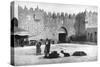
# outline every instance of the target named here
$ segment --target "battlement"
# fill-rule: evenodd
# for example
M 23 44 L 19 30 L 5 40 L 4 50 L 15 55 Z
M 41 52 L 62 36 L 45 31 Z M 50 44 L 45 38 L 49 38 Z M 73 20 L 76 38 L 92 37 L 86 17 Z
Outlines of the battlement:
M 93 17 L 94 15 L 97 16 L 97 13 L 95 12 L 86 12 L 88 11 L 81 12 L 77 14 L 70 14 L 62 12 L 56 12 L 58 13 L 54 12 L 53 13 L 51 12 L 47 12 L 42 9 L 40 9 L 37 5 L 37 7 L 33 9 L 34 8 L 29 8 L 29 10 L 26 6 L 23 8 L 20 6 L 18 6 L 18 13 L 19 25 L 18 23 L 19 27 L 20 27 L 28 31 L 33 35 L 33 34 L 38 37 L 34 37 L 37 39 L 42 38 L 46 39 L 44 38 L 48 38 L 58 40 L 59 30 L 62 26 L 63 27 L 67 29 L 68 35 L 69 36 L 77 34 L 75 33 L 80 34 L 77 32 L 84 33 L 85 33 L 85 23 L 83 21 L 86 19 L 85 16 L 88 18 L 90 18 L 90 16 Z M 79 28 L 78 24 L 79 26 L 79 24 L 76 18 L 77 18 L 77 16 L 83 19 L 83 20 L 80 24 L 81 27 L 80 30 L 78 30 Z M 91 18 L 90 20 L 87 21 L 90 22 L 91 22 Z M 93 22 L 95 22 L 94 20 Z M 95 21 L 95 18 L 94 19 Z
M 62 12 L 60 13 L 61 12 L 54 13 L 56 12 L 50 13 L 52 12 L 47 12 L 42 9 L 40 9 L 37 5 L 37 7 L 33 9 L 34 8 L 29 8 L 29 10 L 26 6 L 23 8 L 20 6 L 18 6 L 19 13 L 24 13 L 25 14 L 32 13 L 32 14 L 36 11 L 43 13 L 45 13 L 43 14 L 49 17 L 54 17 L 52 16 L 59 17 L 65 17 L 66 18 L 67 17 L 68 18 L 77 16 L 74 14 L 70 14 Z

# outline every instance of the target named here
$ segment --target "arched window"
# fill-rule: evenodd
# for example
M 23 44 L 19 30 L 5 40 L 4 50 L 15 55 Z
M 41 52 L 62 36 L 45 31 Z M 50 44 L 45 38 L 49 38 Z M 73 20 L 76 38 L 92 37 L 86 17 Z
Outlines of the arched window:
M 91 42 L 93 40 L 92 36 L 93 37 L 92 33 L 90 33 L 90 38 Z
M 11 25 L 12 27 L 16 26 L 17 27 L 18 26 L 18 22 L 17 18 L 14 17 L 11 21 Z
M 97 34 L 97 32 L 95 32 L 95 37 Z
M 18 22 L 17 18 L 14 17 L 11 21 L 11 32 L 14 32 L 14 27 L 18 27 Z

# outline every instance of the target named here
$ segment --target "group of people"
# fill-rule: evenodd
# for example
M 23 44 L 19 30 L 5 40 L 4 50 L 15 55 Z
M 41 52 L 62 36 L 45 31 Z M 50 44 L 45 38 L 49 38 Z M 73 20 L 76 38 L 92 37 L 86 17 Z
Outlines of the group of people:
M 51 44 L 49 39 L 46 39 L 45 44 L 44 54 L 46 58 L 49 54 L 50 50 L 50 44 Z M 41 55 L 41 48 L 42 42 L 40 41 L 36 43 L 36 55 Z
M 61 51 L 59 54 L 57 51 L 52 51 L 50 54 L 50 50 L 51 42 L 49 39 L 46 39 L 45 43 L 44 54 L 44 58 L 56 58 L 60 57 L 60 53 L 63 54 L 63 57 L 70 57 L 70 53 L 67 53 L 62 50 Z M 36 48 L 36 55 L 41 55 L 41 46 L 42 44 L 41 39 L 38 43 L 37 41 Z M 86 56 L 87 54 L 83 51 L 78 51 L 74 52 L 72 56 Z
M 50 53 L 50 51 L 51 41 L 48 39 L 46 39 L 45 43 L 44 54 L 44 58 L 58 58 L 59 57 L 59 53 L 56 52 L 58 51 L 54 51 Z M 40 41 L 36 43 L 36 55 L 41 55 L 41 49 L 42 41 L 40 39 Z M 64 57 L 69 57 L 71 55 L 69 53 L 65 53 L 62 49 L 61 53 L 64 54 Z

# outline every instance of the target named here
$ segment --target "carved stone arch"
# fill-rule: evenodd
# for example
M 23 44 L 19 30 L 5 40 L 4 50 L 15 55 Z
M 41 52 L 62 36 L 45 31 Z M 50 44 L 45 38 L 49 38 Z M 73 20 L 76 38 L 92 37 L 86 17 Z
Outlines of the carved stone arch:
M 68 31 L 67 30 L 65 27 L 61 27 L 61 29 L 63 29 L 66 34 L 67 35 L 68 35 Z
M 61 28 L 60 26 L 59 37 L 59 43 L 66 43 L 66 40 L 68 33 L 66 28 L 62 26 Z

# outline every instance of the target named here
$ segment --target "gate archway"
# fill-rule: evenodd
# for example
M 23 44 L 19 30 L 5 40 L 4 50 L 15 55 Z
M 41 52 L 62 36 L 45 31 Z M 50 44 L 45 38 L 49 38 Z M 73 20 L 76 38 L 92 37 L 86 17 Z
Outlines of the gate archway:
M 59 32 L 59 37 L 58 40 L 59 38 L 59 43 L 66 43 L 66 38 L 68 34 L 67 29 L 65 27 L 61 27 L 60 30 L 62 32 Z
M 68 32 L 66 28 L 64 27 L 59 28 L 62 29 L 65 33 L 67 37 L 68 33 Z

